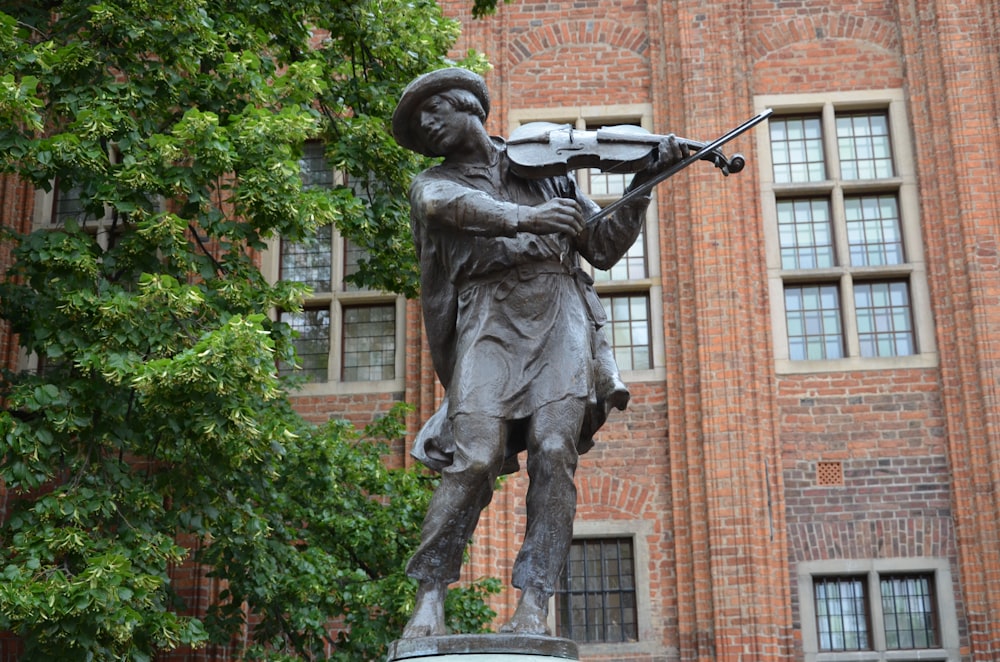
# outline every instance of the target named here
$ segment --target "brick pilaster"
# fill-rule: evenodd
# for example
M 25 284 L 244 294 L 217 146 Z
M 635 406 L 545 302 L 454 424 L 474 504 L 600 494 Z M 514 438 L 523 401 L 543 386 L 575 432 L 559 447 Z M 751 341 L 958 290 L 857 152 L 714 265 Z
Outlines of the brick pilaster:
M 678 176 L 686 190 L 672 198 L 666 213 L 674 218 L 664 239 L 665 263 L 676 270 L 664 280 L 675 288 L 664 305 L 669 333 L 668 382 L 670 386 L 672 473 L 679 584 L 688 592 L 679 596 L 681 658 L 687 660 L 774 660 L 791 654 L 788 566 L 785 557 L 785 526 L 781 506 L 771 498 L 781 493 L 780 451 L 775 430 L 768 308 L 759 197 L 751 171 L 722 180 L 721 174 L 705 167 L 691 167 L 691 172 Z M 709 141 L 753 115 L 747 36 L 749 17 L 744 3 L 714 3 L 709 12 L 703 2 L 679 2 L 673 15 L 664 17 L 665 30 L 675 29 L 679 48 L 665 48 L 664 55 L 679 54 L 679 62 L 666 64 L 684 91 L 667 96 L 683 104 L 677 132 L 697 140 Z M 725 149 L 742 151 L 753 160 L 753 136 L 747 134 Z
M 1000 404 L 1000 335 L 1000 249 L 997 236 L 1000 228 L 1000 192 L 995 166 L 982 167 L 976 154 L 988 159 L 1000 149 L 997 121 L 1000 111 L 1000 71 L 995 46 L 1000 36 L 1000 9 L 997 4 L 902 0 L 897 4 L 911 107 L 930 282 L 939 342 L 942 394 L 952 475 L 954 511 L 959 553 L 959 574 L 964 588 L 972 659 L 995 659 L 1000 652 L 1000 623 L 995 596 L 1000 592 Z

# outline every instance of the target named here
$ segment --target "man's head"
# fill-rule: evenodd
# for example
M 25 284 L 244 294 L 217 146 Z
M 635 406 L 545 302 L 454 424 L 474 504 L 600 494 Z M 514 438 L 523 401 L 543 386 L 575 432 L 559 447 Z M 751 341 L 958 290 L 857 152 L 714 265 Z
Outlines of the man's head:
M 426 129 L 421 126 L 421 113 L 430 105 L 443 102 L 448 104 L 455 110 L 474 116 L 482 123 L 488 115 L 490 107 L 489 93 L 482 77 L 468 70 L 459 68 L 447 68 L 424 74 L 413 81 L 405 88 L 392 118 L 392 125 L 394 137 L 400 145 L 427 156 L 441 156 L 426 143 Z

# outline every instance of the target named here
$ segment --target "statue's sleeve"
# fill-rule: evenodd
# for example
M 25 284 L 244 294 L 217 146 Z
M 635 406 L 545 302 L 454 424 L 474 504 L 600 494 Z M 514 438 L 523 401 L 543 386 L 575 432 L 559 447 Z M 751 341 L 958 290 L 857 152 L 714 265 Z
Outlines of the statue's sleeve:
M 498 200 L 479 190 L 448 179 L 424 176 L 415 180 L 410 193 L 411 208 L 428 227 L 438 230 L 449 230 L 476 235 L 515 237 L 519 215 L 524 212 L 518 204 Z
M 625 205 L 614 213 L 598 221 L 589 224 L 577 238 L 577 249 L 588 262 L 599 269 L 609 269 L 622 258 L 636 240 L 643 229 L 647 209 L 650 199 L 647 197 L 641 197 L 633 203 Z M 593 202 L 577 191 L 576 196 L 587 217 L 593 216 L 600 208 Z

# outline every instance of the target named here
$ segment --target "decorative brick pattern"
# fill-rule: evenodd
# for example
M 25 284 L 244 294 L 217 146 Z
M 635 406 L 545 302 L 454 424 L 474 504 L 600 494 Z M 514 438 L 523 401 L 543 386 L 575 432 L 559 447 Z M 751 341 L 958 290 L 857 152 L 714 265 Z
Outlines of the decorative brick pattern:
M 816 486 L 844 486 L 844 481 L 843 464 L 838 461 L 821 461 L 816 463 Z

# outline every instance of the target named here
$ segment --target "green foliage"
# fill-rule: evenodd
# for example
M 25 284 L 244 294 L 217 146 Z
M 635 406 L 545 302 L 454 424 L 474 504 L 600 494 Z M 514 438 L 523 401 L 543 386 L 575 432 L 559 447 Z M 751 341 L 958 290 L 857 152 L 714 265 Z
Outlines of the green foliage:
M 472 15 L 476 18 L 483 18 L 496 13 L 497 9 L 498 0 L 473 0 Z M 505 4 L 511 2 L 511 0 L 504 0 Z
M 213 642 L 226 645 L 249 621 L 254 640 L 247 656 L 272 659 L 320 659 L 327 648 L 337 660 L 375 659 L 399 631 L 412 604 L 414 587 L 401 571 L 413 548 L 432 484 L 424 475 L 384 467 L 385 440 L 400 438 L 402 409 L 363 432 L 341 422 L 315 427 L 294 412 L 275 364 L 294 360 L 290 329 L 263 313 L 300 307 L 302 286 L 264 281 L 253 256 L 275 234 L 300 240 L 330 222 L 371 253 L 357 280 L 371 286 L 414 295 L 416 274 L 404 195 L 410 175 L 425 164 L 389 138 L 388 119 L 401 88 L 417 74 L 443 65 L 459 30 L 430 0 L 285 1 L 121 0 L 0 2 L 0 173 L 11 173 L 41 188 L 76 188 L 86 215 L 24 236 L 8 232 L 1 238 L 14 244 L 14 265 L 0 282 L 0 313 L 45 370 L 1 375 L 0 479 L 10 498 L 0 537 L 0 630 L 13 630 L 26 642 L 26 659 L 149 659 L 158 652 Z M 169 577 L 171 569 L 195 561 L 225 587 L 203 618 L 193 616 Z M 331 162 L 361 186 L 303 190 L 298 163 L 305 140 L 324 139 Z M 448 605 L 452 625 L 466 631 L 480 629 L 492 616 L 482 599 L 498 587 L 491 579 L 454 593 Z M 331 618 L 349 626 L 331 640 Z M 97 232 L 93 218 L 111 218 Z

